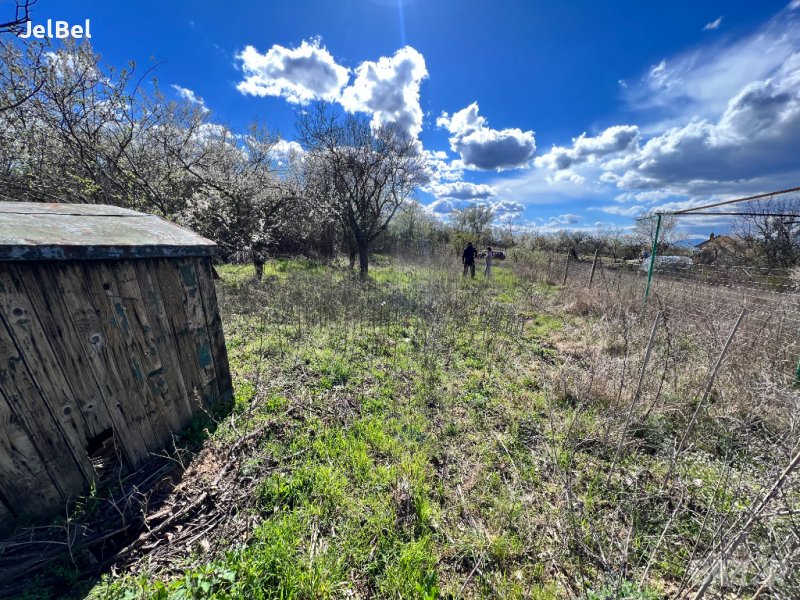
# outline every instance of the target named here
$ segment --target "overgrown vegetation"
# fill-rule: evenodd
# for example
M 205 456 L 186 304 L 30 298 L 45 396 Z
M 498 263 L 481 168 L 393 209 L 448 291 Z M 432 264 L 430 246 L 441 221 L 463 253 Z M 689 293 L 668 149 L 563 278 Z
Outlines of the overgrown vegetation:
M 439 265 L 413 265 L 381 259 L 366 284 L 353 280 L 346 268 L 299 261 L 270 261 L 261 284 L 253 285 L 250 269 L 224 266 L 219 291 L 236 391 L 233 414 L 221 421 L 186 474 L 197 489 L 209 489 L 229 455 L 244 496 L 217 522 L 213 498 L 204 504 L 212 526 L 199 537 L 181 532 L 198 520 L 162 531 L 120 569 L 104 575 L 91 591 L 91 598 L 301 598 L 348 597 L 661 598 L 693 593 L 729 542 L 742 533 L 747 518 L 797 450 L 797 396 L 792 390 L 772 384 L 761 363 L 735 346 L 707 398 L 701 394 L 720 346 L 673 325 L 671 314 L 660 315 L 647 368 L 642 367 L 654 316 L 595 293 L 549 285 L 533 272 L 509 263 L 490 282 L 466 280 Z M 790 477 L 726 560 L 724 579 L 715 578 L 708 595 L 790 597 L 795 594 L 797 484 Z M 195 539 L 189 546 L 169 543 L 170 539 Z

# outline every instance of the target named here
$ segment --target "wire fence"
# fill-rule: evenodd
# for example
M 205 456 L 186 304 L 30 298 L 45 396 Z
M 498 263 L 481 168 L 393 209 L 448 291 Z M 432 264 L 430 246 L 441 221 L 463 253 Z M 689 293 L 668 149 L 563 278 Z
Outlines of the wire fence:
M 620 263 L 601 257 L 591 260 L 581 260 L 567 254 L 534 253 L 523 262 L 513 265 L 518 272 L 538 282 L 561 285 L 578 292 L 591 290 L 592 295 L 606 305 L 618 305 L 653 313 L 660 311 L 669 319 L 675 330 L 689 337 L 721 340 L 744 309 L 745 315 L 737 331 L 733 351 L 750 352 L 751 358 L 768 367 L 770 375 L 784 385 L 795 383 L 800 352 L 800 283 L 786 270 L 757 268 L 746 266 L 684 265 L 667 265 L 654 267 L 650 294 L 645 305 L 646 272 L 637 264 Z

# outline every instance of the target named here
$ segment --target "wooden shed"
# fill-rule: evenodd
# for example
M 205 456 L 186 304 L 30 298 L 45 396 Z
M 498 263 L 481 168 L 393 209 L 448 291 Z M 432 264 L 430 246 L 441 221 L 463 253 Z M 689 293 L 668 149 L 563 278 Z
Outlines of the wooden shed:
M 172 435 L 182 431 L 195 413 L 231 396 L 231 379 L 212 275 L 211 258 L 216 248 L 213 242 L 158 217 L 112 206 L 0 202 L 0 529 L 32 519 L 63 513 L 68 502 L 86 491 L 91 483 L 138 467 L 151 455 L 171 446 Z

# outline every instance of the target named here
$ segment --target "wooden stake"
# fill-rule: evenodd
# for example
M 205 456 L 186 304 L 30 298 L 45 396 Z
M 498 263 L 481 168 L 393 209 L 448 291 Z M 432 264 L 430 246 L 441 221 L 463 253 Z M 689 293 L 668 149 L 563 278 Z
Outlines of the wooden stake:
M 598 247 L 595 251 L 591 271 L 589 283 L 589 288 L 593 287 L 592 286 L 593 281 L 595 273 L 596 265 L 597 265 L 599 248 Z

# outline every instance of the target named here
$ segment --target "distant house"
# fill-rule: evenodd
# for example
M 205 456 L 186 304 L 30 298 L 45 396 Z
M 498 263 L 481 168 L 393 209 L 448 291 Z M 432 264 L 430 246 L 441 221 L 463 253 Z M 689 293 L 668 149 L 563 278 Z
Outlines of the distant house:
M 709 239 L 695 245 L 693 251 L 695 262 L 703 264 L 710 264 L 720 262 L 729 262 L 735 257 L 744 253 L 743 241 L 731 236 L 723 235 L 717 235 L 711 233 Z

